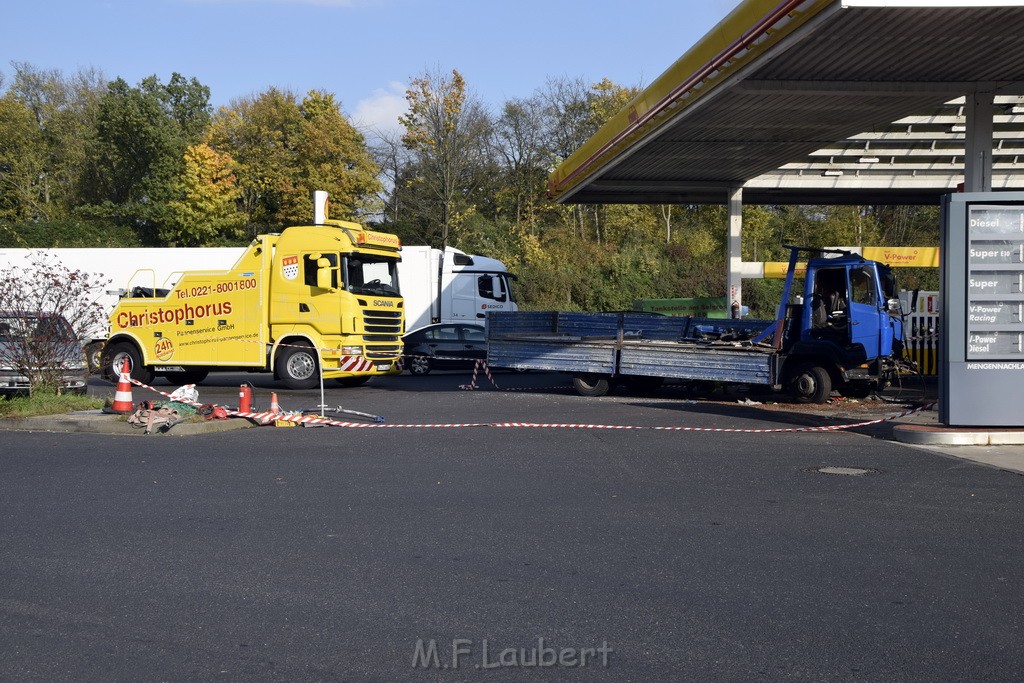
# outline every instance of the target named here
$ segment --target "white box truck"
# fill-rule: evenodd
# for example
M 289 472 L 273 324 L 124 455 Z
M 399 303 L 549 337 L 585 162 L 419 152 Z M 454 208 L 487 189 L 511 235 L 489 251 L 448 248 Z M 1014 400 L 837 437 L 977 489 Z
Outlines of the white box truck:
M 484 325 L 488 311 L 518 311 L 511 284 L 514 278 L 500 260 L 477 255 L 471 255 L 450 247 L 444 250 L 423 246 L 404 246 L 401 251 L 401 261 L 399 265 L 399 284 L 405 303 L 406 332 L 412 331 L 433 323 L 474 323 Z

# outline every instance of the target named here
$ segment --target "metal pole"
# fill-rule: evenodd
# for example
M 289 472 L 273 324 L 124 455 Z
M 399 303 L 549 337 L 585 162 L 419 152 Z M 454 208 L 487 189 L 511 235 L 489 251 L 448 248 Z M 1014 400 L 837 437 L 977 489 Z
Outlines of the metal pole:
M 990 92 L 974 92 L 966 96 L 965 171 L 964 192 L 992 192 L 994 93 Z
M 742 307 L 742 256 L 741 243 L 742 221 L 742 188 L 734 188 L 728 194 L 728 239 L 727 243 L 728 273 L 727 277 L 728 297 L 726 304 L 726 317 L 731 317 L 733 306 Z

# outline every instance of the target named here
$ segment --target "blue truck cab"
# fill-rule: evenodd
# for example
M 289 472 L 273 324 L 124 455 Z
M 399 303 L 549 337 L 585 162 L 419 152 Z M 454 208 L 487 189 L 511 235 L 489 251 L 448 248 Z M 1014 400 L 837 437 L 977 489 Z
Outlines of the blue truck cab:
M 904 332 L 895 279 L 889 266 L 843 251 L 835 251 L 836 257 L 810 259 L 807 264 L 802 300 L 795 304 L 787 304 L 797 269 L 796 260 L 800 251 L 828 251 L 791 247 L 792 255 L 777 323 L 775 346 L 784 352 L 785 363 L 784 374 L 795 395 L 819 402 L 823 397 L 814 385 L 824 383 L 809 370 L 815 365 L 831 374 L 829 385 L 840 387 L 845 396 L 865 396 L 884 385 L 895 370 L 894 360 L 903 356 Z

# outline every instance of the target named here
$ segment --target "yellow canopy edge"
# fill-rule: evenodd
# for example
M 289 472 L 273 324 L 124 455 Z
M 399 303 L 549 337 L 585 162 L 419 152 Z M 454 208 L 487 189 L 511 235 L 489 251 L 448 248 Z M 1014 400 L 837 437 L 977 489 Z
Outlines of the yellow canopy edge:
M 665 121 L 709 92 L 718 84 L 797 29 L 836 0 L 745 0 L 622 110 L 615 115 L 575 152 L 553 171 L 549 179 L 548 195 L 560 202 L 570 191 L 617 154 L 660 127 Z

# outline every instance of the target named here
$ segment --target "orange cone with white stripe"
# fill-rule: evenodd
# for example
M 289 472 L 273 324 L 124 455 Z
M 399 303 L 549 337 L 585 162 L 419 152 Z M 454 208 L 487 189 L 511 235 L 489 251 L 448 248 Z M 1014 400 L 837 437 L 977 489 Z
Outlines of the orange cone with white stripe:
M 131 389 L 129 359 L 124 358 L 113 402 L 110 409 L 106 412 L 124 414 L 129 414 L 134 412 L 134 407 Z
M 276 392 L 272 392 L 271 397 L 271 404 L 269 412 L 272 414 L 281 414 L 282 410 L 278 402 L 278 398 Z

